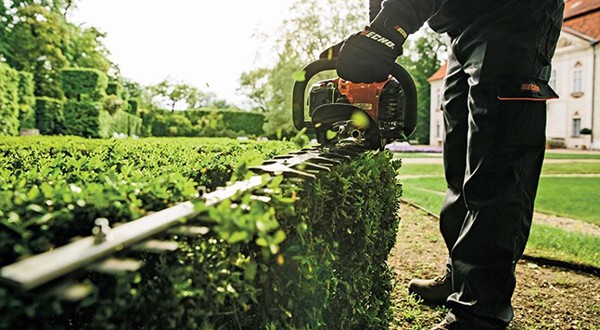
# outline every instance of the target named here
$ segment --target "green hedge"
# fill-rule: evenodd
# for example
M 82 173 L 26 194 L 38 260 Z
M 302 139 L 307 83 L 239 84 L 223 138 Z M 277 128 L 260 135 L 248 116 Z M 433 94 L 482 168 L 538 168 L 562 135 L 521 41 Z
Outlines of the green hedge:
M 115 133 L 120 134 L 125 134 L 129 136 L 140 136 L 141 132 L 142 120 L 141 118 L 128 113 L 122 110 L 120 110 L 111 115 L 108 111 L 100 111 L 99 121 L 100 125 L 99 130 L 99 136 L 105 138 L 113 137 Z
M 63 92 L 67 98 L 82 101 L 100 101 L 106 94 L 106 90 L 108 82 L 107 76 L 99 70 L 86 68 L 66 68 L 61 70 L 61 84 Z
M 35 101 L 34 90 L 35 86 L 32 74 L 27 72 L 20 71 L 18 72 L 19 78 L 19 86 L 18 90 L 19 98 L 19 113 L 20 129 L 28 129 L 35 128 Z
M 42 135 L 55 135 L 64 133 L 65 129 L 65 121 L 63 109 L 64 106 L 62 101 L 57 99 L 45 97 L 36 98 L 35 108 L 36 126 Z
M 64 116 L 66 124 L 65 135 L 73 135 L 87 137 L 94 137 L 92 138 L 100 137 L 100 114 L 102 106 L 101 102 L 81 102 L 74 100 L 69 100 L 65 103 L 64 110 Z
M 217 110 L 218 113 L 223 116 L 222 118 L 225 128 L 232 130 L 232 131 L 247 135 L 260 135 L 264 134 L 263 129 L 262 129 L 265 119 L 263 114 L 257 112 L 253 112 L 232 110 Z M 184 115 L 193 123 L 194 123 L 209 115 L 216 110 L 212 109 L 205 109 L 203 110 L 190 110 L 183 112 Z
M 149 134 L 153 136 L 197 136 L 216 137 L 255 136 L 259 136 L 264 133 L 262 129 L 264 121 L 264 117 L 261 113 L 230 110 L 214 110 L 193 110 L 172 112 L 168 111 L 150 111 L 144 115 L 144 126 Z
M 117 82 L 109 82 L 107 85 L 106 91 L 106 95 L 114 95 L 120 98 L 124 97 L 123 96 L 123 85 Z
M 142 119 L 136 116 L 130 114 L 122 110 L 118 110 L 113 114 L 103 109 L 104 105 L 100 102 L 81 102 L 73 100 L 66 101 L 64 112 L 65 124 L 64 134 L 69 135 L 97 138 L 99 137 L 106 138 L 113 137 L 115 133 L 121 133 L 130 136 L 134 135 L 139 136 L 141 132 Z
M 131 113 L 132 114 L 137 115 L 139 110 L 139 103 L 140 103 L 138 99 L 129 99 L 128 101 L 127 112 Z
M 139 271 L 115 277 L 90 274 L 81 283 L 94 283 L 92 294 L 78 303 L 61 302 L 51 297 L 17 293 L 0 286 L 0 308 L 5 316 L 0 319 L 0 328 L 32 328 L 44 323 L 56 329 L 78 328 L 217 329 L 295 329 L 304 328 L 383 329 L 390 324 L 391 273 L 384 261 L 394 242 L 398 223 L 397 210 L 400 188 L 395 183 L 396 168 L 387 152 L 359 156 L 312 181 L 293 187 L 276 180 L 269 186 L 271 200 L 268 204 L 245 195 L 237 205 L 224 203 L 210 211 L 209 234 L 196 237 L 170 236 L 180 244 L 177 253 L 161 255 L 141 254 L 145 264 Z M 239 177 L 247 166 L 293 149 L 293 145 L 282 143 L 242 143 L 231 140 L 186 139 L 88 140 L 75 138 L 29 139 L 11 138 L 0 143 L 0 160 L 7 164 L 0 172 L 0 225 L 6 229 L 0 232 L 0 249 L 2 264 L 13 262 L 17 257 L 50 249 L 51 243 L 64 244 L 75 235 L 88 235 L 94 219 L 104 217 L 116 222 L 125 222 L 196 196 L 198 185 L 213 189 L 234 172 Z
M 0 135 L 17 135 L 19 127 L 19 77 L 18 72 L 6 64 L 0 62 Z

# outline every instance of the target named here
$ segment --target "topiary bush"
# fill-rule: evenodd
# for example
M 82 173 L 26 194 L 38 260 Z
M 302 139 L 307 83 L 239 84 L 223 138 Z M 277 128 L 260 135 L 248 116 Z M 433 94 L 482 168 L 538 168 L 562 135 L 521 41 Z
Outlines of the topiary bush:
M 122 98 L 123 96 L 123 85 L 118 82 L 109 82 L 107 85 L 106 91 L 106 95 L 113 95 L 117 97 Z
M 131 113 L 132 114 L 137 115 L 139 110 L 139 103 L 140 103 L 138 99 L 129 99 L 127 103 L 127 112 Z
M 65 97 L 79 101 L 99 101 L 105 98 L 108 81 L 107 75 L 97 69 L 83 68 L 66 68 L 61 70 L 61 84 Z
M 95 138 L 100 137 L 100 112 L 103 105 L 99 102 L 82 102 L 74 100 L 68 100 L 64 106 L 64 116 L 66 124 L 65 133 L 67 135 L 72 135 Z
M 42 135 L 54 135 L 63 133 L 65 129 L 65 122 L 63 110 L 63 102 L 57 99 L 45 97 L 36 98 L 35 108 L 36 126 Z

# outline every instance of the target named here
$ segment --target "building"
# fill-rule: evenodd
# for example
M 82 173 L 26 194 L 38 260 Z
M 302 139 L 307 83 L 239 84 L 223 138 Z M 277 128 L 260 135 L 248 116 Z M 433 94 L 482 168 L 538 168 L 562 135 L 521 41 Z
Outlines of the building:
M 559 99 L 548 101 L 548 118 L 546 134 L 550 145 L 557 147 L 600 150 L 600 0 L 566 0 L 563 26 L 552 65 L 552 73 L 549 83 L 559 95 Z M 439 145 L 443 144 L 443 117 L 441 109 L 441 97 L 443 90 L 443 78 L 447 69 L 445 65 L 429 78 L 431 89 L 430 145 Z

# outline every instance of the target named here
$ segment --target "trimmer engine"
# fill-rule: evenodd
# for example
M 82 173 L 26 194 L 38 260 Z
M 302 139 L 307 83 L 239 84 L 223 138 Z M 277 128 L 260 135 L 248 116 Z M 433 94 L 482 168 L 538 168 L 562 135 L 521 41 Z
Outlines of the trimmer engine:
M 308 101 L 309 111 L 320 143 L 336 143 L 343 140 L 347 140 L 371 146 L 376 143 L 378 149 L 388 143 L 398 140 L 405 140 L 404 131 L 405 95 L 400 85 L 396 79 L 391 77 L 385 82 L 368 84 L 354 83 L 337 78 L 320 81 L 311 87 Z
M 406 70 L 398 64 L 392 65 L 390 77 L 385 82 L 368 84 L 354 83 L 338 78 L 323 80 L 311 86 L 307 96 L 308 81 L 318 73 L 336 69 L 337 58 L 314 60 L 303 68 L 305 79 L 296 81 L 294 85 L 292 108 L 294 126 L 299 130 L 305 129 L 308 133 L 315 133 L 319 143 L 326 145 L 334 145 L 350 143 L 362 146 L 371 149 L 382 149 L 387 144 L 394 141 L 406 141 L 416 128 L 417 110 L 417 96 L 414 82 Z M 305 111 L 308 104 L 308 113 Z M 310 120 L 304 120 L 308 116 Z

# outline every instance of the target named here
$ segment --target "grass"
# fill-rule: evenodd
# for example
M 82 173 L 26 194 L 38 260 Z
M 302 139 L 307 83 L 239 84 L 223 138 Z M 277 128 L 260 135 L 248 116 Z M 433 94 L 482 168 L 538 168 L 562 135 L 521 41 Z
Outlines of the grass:
M 542 177 L 540 183 L 536 200 L 536 210 L 543 213 L 550 214 L 582 220 L 593 224 L 600 225 L 600 177 L 556 177 L 546 178 Z
M 394 158 L 399 158 L 403 159 L 410 158 L 441 158 L 443 154 L 439 153 L 405 153 L 399 152 L 401 153 L 394 153 Z
M 573 156 L 574 161 L 565 163 L 548 163 L 544 164 L 536 201 L 536 211 L 542 213 L 577 219 L 600 226 L 600 177 L 576 176 L 583 174 L 600 174 L 600 163 L 592 163 L 576 162 L 584 157 L 588 159 L 600 159 L 600 155 L 578 154 L 553 154 L 549 156 L 563 159 L 567 156 Z M 600 244 L 600 238 L 583 233 L 575 232 L 568 232 L 558 228 L 534 224 L 528 244 L 527 253 L 534 256 L 600 267 L 600 256 L 598 248 Z M 416 204 L 434 214 L 438 214 L 443 202 L 446 186 L 443 176 L 443 166 L 439 164 L 404 164 L 400 171 L 400 176 L 418 175 L 424 177 L 414 178 L 408 177 L 400 180 L 403 185 L 403 198 L 411 203 Z
M 600 159 L 600 153 L 559 153 L 555 152 L 547 151 L 545 155 L 546 160 L 547 159 Z
M 561 174 L 600 174 L 600 162 L 589 163 L 575 162 L 570 163 L 544 163 L 542 170 L 542 175 Z
M 598 248 L 600 245 L 600 237 L 573 232 L 569 232 L 556 228 L 550 226 L 533 224 L 526 251 L 527 255 L 538 256 L 555 260 L 561 260 L 576 264 L 589 265 L 600 268 L 600 251 Z

